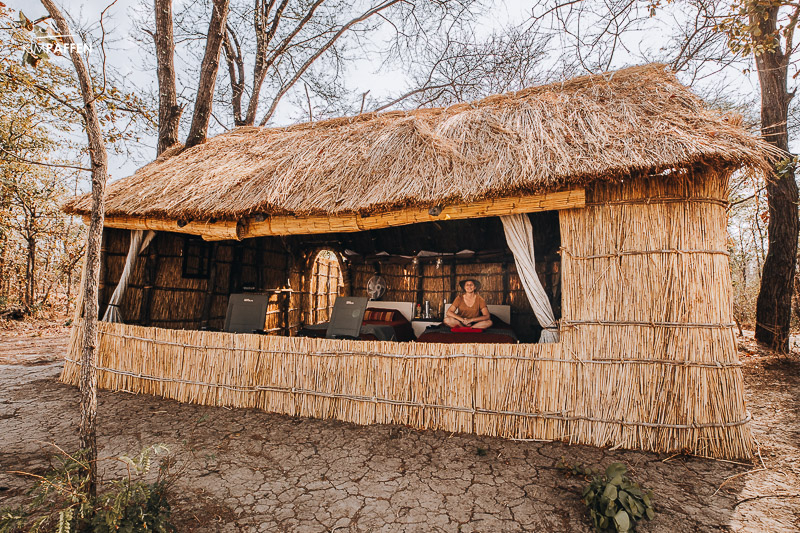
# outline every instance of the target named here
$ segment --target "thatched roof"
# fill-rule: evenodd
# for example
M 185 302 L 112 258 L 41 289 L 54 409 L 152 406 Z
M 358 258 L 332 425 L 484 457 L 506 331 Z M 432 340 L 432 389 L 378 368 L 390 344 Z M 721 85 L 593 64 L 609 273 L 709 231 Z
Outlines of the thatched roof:
M 177 148 L 132 175 L 108 185 L 106 214 L 193 219 L 232 219 L 255 214 L 306 214 L 363 213 L 412 205 L 427 206 L 517 194 L 552 191 L 575 185 L 698 164 L 765 169 L 766 144 L 745 132 L 738 118 L 709 109 L 662 65 L 653 64 L 529 89 L 444 108 L 367 114 L 281 128 L 242 127 L 209 139 L 206 143 L 186 150 Z M 64 207 L 67 212 L 84 215 L 91 209 L 89 196 L 74 198 Z

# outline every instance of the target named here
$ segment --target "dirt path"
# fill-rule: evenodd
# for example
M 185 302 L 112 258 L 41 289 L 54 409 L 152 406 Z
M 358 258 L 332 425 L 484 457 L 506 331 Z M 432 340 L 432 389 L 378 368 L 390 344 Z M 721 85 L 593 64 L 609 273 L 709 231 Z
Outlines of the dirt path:
M 561 457 L 574 464 L 601 467 L 618 460 L 630 465 L 633 477 L 656 492 L 657 518 L 639 528 L 642 532 L 797 531 L 800 525 L 800 424 L 800 362 L 761 354 L 747 341 L 742 342 L 749 402 L 763 462 L 753 466 L 682 456 L 671 457 L 551 443 L 521 442 L 439 432 L 419 432 L 396 426 L 359 426 L 338 422 L 296 418 L 243 409 L 231 410 L 190 405 L 143 395 L 101 391 L 98 414 L 100 455 L 107 457 L 136 452 L 150 444 L 165 442 L 188 468 L 176 487 L 174 516 L 180 531 L 528 531 L 590 532 L 580 494 L 584 480 L 566 477 L 555 465 Z M 38 471 L 46 466 L 53 442 L 69 450 L 77 447 L 77 390 L 56 381 L 61 366 L 57 359 L 68 341 L 62 336 L 0 337 L 0 507 L 18 501 L 28 480 L 5 473 L 9 470 Z M 104 461 L 100 471 L 108 471 L 115 463 Z

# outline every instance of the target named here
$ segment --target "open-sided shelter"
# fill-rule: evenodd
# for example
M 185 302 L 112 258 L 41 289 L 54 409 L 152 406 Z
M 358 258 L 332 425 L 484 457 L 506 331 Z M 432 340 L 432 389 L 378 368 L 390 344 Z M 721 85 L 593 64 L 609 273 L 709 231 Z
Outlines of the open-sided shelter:
M 390 423 L 516 438 L 533 438 L 734 458 L 750 456 L 752 444 L 734 333 L 726 231 L 727 186 L 731 173 L 766 171 L 768 146 L 744 131 L 737 117 L 710 110 L 662 65 L 646 65 L 441 108 L 369 114 L 280 128 L 238 128 L 190 149 L 177 148 L 108 188 L 102 264 L 101 314 L 123 322 L 101 322 L 98 364 L 100 386 L 212 405 L 252 407 L 293 415 L 332 418 L 363 424 Z M 380 273 L 388 288 L 384 301 L 431 304 L 435 314 L 456 295 L 460 279 L 479 278 L 486 303 L 509 309 L 513 342 L 447 342 L 446 331 L 432 342 L 328 339 L 299 334 L 326 318 L 336 295 L 365 296 L 369 278 Z M 222 332 L 231 293 L 268 295 L 263 335 Z M 78 382 L 78 322 L 62 380 Z M 66 205 L 67 212 L 87 216 L 91 200 L 84 195 Z

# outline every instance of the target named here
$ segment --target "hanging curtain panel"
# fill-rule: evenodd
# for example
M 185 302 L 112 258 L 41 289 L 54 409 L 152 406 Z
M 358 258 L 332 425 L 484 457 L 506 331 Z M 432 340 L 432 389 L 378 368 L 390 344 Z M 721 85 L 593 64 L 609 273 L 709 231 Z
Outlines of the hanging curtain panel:
M 143 230 L 132 230 L 130 244 L 124 268 L 120 278 L 119 282 L 112 295 L 105 313 L 102 320 L 108 322 L 123 323 L 123 318 L 119 309 L 137 260 L 141 252 L 145 250 L 155 236 L 155 231 L 149 231 L 145 235 Z
M 533 233 L 532 225 L 527 214 L 515 214 L 501 217 L 508 246 L 513 254 L 517 270 L 527 296 L 536 317 L 543 329 L 539 343 L 553 343 L 559 341 L 558 330 L 551 304 L 535 270 L 535 263 Z

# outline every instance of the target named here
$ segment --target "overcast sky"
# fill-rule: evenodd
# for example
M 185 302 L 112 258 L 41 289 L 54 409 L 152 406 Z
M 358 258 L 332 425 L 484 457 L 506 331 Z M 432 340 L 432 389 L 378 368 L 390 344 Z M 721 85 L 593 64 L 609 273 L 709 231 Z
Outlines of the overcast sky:
M 142 0 L 117 0 L 106 12 L 104 23 L 110 43 L 107 47 L 108 62 L 134 87 L 146 88 L 155 86 L 155 72 L 143 70 L 145 55 L 136 39 L 135 30 L 132 21 L 135 9 L 142 5 Z M 351 65 L 346 77 L 347 87 L 360 92 L 370 90 L 369 97 L 386 100 L 403 86 L 403 74 L 387 72 L 376 73 L 377 66 L 364 63 Z M 155 155 L 155 138 L 151 137 L 143 139 L 143 145 L 128 156 L 110 155 L 111 178 L 116 179 L 132 174 L 135 170 L 153 159 Z M 485 12 L 485 23 L 479 27 L 487 32 L 508 22 L 523 20 L 527 3 L 522 0 L 498 1 L 496 8 Z M 110 5 L 110 0 L 57 0 L 62 9 L 83 23 L 93 23 L 97 21 L 101 12 Z M 44 8 L 37 0 L 4 0 L 12 10 L 21 10 L 32 20 L 47 14 Z M 290 123 L 287 106 L 281 103 L 272 122 L 277 126 Z M 183 84 L 197 83 L 184 75 Z M 152 5 L 152 0 L 146 1 L 145 6 Z M 55 58 L 65 62 L 67 58 Z M 215 127 L 212 122 L 212 134 Z M 180 64 L 180 57 L 175 63 Z
M 108 63 L 124 76 L 132 87 L 155 88 L 155 72 L 143 70 L 144 54 L 136 40 L 132 23 L 134 8 L 140 5 L 143 0 L 118 0 L 109 8 L 105 17 L 105 27 L 111 44 L 108 48 Z M 351 65 L 345 76 L 346 86 L 358 94 L 369 89 L 370 97 L 385 101 L 402 89 L 404 80 L 401 72 L 376 73 L 377 67 L 365 61 Z M 495 7 L 484 12 L 479 30 L 488 33 L 505 25 L 523 22 L 529 15 L 531 2 L 523 0 L 494 1 Z M 155 155 L 155 138 L 147 138 L 141 147 L 129 156 L 110 155 L 110 168 L 112 180 L 132 174 L 138 168 L 152 160 Z M 98 21 L 100 12 L 108 6 L 110 0 L 61 0 L 61 4 L 64 10 L 80 21 L 93 22 Z M 14 10 L 22 9 L 29 18 L 34 19 L 47 13 L 37 0 L 4 0 Z M 752 77 L 742 76 L 740 72 L 732 90 L 742 95 L 757 95 L 757 86 Z M 644 34 L 631 35 L 631 39 L 638 40 L 632 48 L 656 44 L 661 36 Z M 288 105 L 284 105 L 282 100 L 273 123 L 283 125 L 290 122 Z M 197 82 L 184 74 L 181 81 L 192 86 Z M 623 54 L 614 68 L 624 66 L 626 61 Z M 145 7 L 152 5 L 152 0 L 146 0 Z M 62 62 L 67 58 L 56 58 Z

